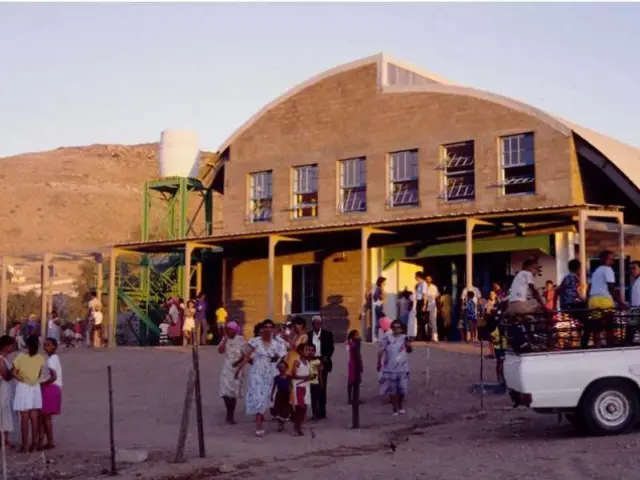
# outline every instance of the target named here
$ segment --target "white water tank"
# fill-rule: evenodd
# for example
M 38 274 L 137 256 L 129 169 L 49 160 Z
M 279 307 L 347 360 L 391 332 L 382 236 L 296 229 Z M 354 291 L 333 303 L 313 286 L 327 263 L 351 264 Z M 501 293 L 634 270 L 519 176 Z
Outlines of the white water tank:
M 164 130 L 161 135 L 159 162 L 159 176 L 164 178 L 171 177 L 177 177 L 198 178 L 200 163 L 200 156 L 199 141 L 196 133 L 191 131 L 169 130 Z

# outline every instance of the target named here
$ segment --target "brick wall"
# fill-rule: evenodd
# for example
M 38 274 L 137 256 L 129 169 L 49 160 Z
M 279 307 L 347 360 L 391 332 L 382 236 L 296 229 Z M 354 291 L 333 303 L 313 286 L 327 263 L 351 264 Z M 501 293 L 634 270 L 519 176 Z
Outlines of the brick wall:
M 316 262 L 319 257 L 322 264 L 322 312 L 327 327 L 334 331 L 340 339 L 348 329 L 359 328 L 359 314 L 362 303 L 360 299 L 360 251 L 345 252 L 346 261 L 334 262 L 339 254 L 333 253 L 322 259 L 325 255 L 321 252 L 309 252 L 292 255 L 276 256 L 275 269 L 275 323 L 283 322 L 285 318 L 283 311 L 283 266 Z M 228 290 L 229 298 L 227 302 L 231 319 L 241 322 L 246 336 L 252 333 L 254 325 L 266 317 L 268 305 L 268 266 L 267 259 L 252 259 L 233 263 L 228 266 L 230 270 Z M 329 303 L 335 300 L 331 297 L 337 297 L 340 301 L 336 303 Z
M 284 228 L 344 221 L 350 218 L 366 218 L 373 221 L 408 215 L 426 215 L 501 208 L 522 208 L 571 203 L 579 199 L 580 193 L 574 191 L 580 182 L 572 182 L 572 170 L 577 171 L 572 161 L 570 140 L 536 118 L 487 101 L 464 96 L 429 93 L 384 94 L 378 91 L 376 84 L 376 65 L 369 65 L 335 75 L 305 89 L 270 110 L 238 137 L 231 146 L 225 181 L 224 220 L 226 232 L 258 231 L 271 228 Z M 498 136 L 531 131 L 535 133 L 537 196 L 504 197 L 488 185 L 499 182 Z M 440 163 L 440 145 L 467 140 L 475 140 L 476 174 L 476 202 L 447 204 L 439 201 L 441 174 L 435 167 Z M 419 148 L 420 178 L 420 207 L 388 209 L 386 205 L 387 177 L 386 156 L 389 151 Z M 368 213 L 337 214 L 337 159 L 367 156 Z M 319 164 L 319 206 L 317 219 L 292 219 L 288 211 L 291 199 L 291 167 L 312 163 Z M 248 224 L 246 220 L 248 194 L 247 181 L 249 172 L 273 169 L 273 187 L 274 195 L 273 224 Z

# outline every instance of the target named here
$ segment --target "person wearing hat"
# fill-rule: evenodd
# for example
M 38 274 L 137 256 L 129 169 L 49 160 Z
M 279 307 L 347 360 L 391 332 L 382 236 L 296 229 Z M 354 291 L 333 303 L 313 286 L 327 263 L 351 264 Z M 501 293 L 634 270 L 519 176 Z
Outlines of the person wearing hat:
M 245 342 L 242 336 L 242 330 L 236 322 L 231 321 L 226 324 L 226 331 L 218 347 L 218 352 L 225 356 L 220 379 L 220 395 L 224 402 L 227 414 L 226 421 L 229 424 L 235 424 L 235 412 L 237 401 L 242 395 L 243 377 L 242 372 L 236 376 L 237 367 L 244 356 Z

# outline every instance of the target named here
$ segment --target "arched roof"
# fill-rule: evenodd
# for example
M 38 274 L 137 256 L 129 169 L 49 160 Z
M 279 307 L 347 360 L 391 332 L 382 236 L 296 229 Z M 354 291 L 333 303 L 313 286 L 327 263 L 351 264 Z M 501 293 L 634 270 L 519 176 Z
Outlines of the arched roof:
M 297 85 L 265 106 L 235 131 L 221 146 L 217 152 L 222 153 L 245 131 L 266 113 L 306 88 L 332 76 L 372 64 L 377 64 L 377 86 L 383 94 L 422 92 L 469 96 L 502 105 L 507 108 L 533 116 L 566 136 L 575 133 L 595 148 L 632 182 L 636 192 L 640 183 L 640 150 L 629 145 L 547 113 L 535 107 L 519 101 L 493 93 L 463 86 L 382 53 L 338 66 L 315 76 Z

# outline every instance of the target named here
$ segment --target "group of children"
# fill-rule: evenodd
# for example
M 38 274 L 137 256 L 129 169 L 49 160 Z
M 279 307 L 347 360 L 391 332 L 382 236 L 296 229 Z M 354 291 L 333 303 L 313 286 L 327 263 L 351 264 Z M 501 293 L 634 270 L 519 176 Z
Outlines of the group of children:
M 159 326 L 160 330 L 160 336 L 159 341 L 160 345 L 170 345 L 178 340 L 181 336 L 183 345 L 192 345 L 194 331 L 201 344 L 205 343 L 202 333 L 203 329 L 207 331 L 206 341 L 211 342 L 216 335 L 219 341 L 223 338 L 228 318 L 228 314 L 223 304 L 216 310 L 216 329 L 209 332 L 207 321 L 207 303 L 204 294 L 200 293 L 196 300 L 189 300 L 185 303 L 182 298 L 173 297 L 168 300 L 166 307 L 167 313 Z
M 314 392 L 313 396 L 311 391 L 322 388 L 322 363 L 316 356 L 316 350 L 315 346 L 304 343 L 297 347 L 297 358 L 293 360 L 291 368 L 283 358 L 278 364 L 278 373 L 274 378 L 271 396 L 273 404 L 271 411 L 278 423 L 278 432 L 284 431 L 285 422 L 290 419 L 293 423 L 295 435 L 303 435 L 302 428 L 307 415 L 308 408 L 312 406 L 312 398 L 318 397 Z
M 46 356 L 39 353 L 40 347 L 39 336 L 29 335 L 24 338 L 25 351 L 21 351 L 12 358 L 12 354 L 18 345 L 11 335 L 2 335 L 0 339 L 0 406 L 0 427 L 5 445 L 9 446 L 9 434 L 13 432 L 18 422 L 15 414 L 19 415 L 22 447 L 18 451 L 23 452 L 54 448 L 53 424 L 52 417 L 60 414 L 62 394 L 62 369 L 60 360 L 57 354 L 58 342 L 52 338 L 44 339 L 43 346 Z

